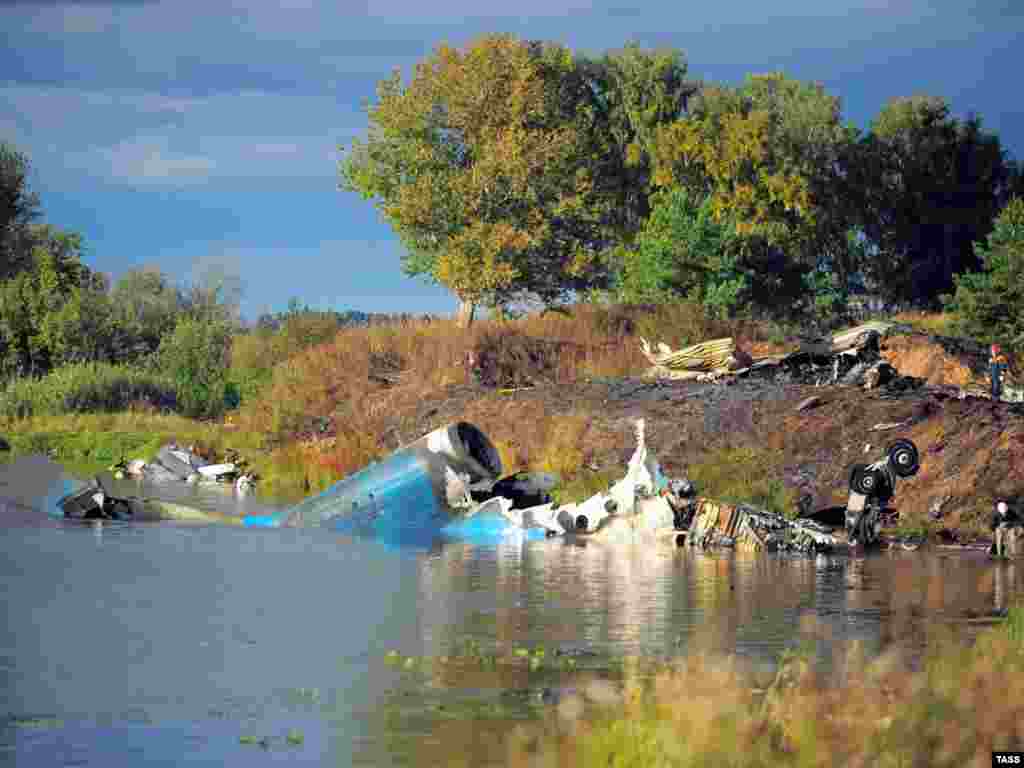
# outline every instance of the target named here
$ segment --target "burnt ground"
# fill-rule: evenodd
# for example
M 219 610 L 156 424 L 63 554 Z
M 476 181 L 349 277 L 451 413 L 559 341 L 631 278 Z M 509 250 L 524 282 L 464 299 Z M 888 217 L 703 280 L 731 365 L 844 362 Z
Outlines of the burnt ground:
M 984 525 L 996 497 L 1024 502 L 1024 404 L 994 403 L 984 398 L 951 396 L 951 388 L 930 388 L 911 380 L 913 385 L 867 392 L 854 386 L 816 386 L 796 381 L 740 379 L 728 383 L 654 382 L 637 379 L 610 379 L 585 382 L 541 385 L 504 394 L 479 384 L 455 385 L 394 422 L 396 433 L 408 439 L 455 420 L 465 419 L 479 425 L 507 455 L 511 452 L 522 466 L 537 462 L 536 446 L 544 444 L 544 430 L 558 430 L 565 421 L 582 430 L 576 439 L 586 471 L 619 472 L 634 450 L 633 420 L 645 417 L 647 440 L 669 476 L 685 474 L 688 466 L 730 449 L 747 449 L 746 456 L 770 466 L 796 498 L 807 494 L 814 510 L 845 503 L 851 464 L 879 459 L 888 443 L 900 436 L 914 440 L 921 454 L 921 472 L 898 485 L 894 504 L 905 526 L 927 529 L 946 540 L 968 541 L 984 535 Z M 821 401 L 799 412 L 797 406 L 813 394 Z M 876 425 L 897 423 L 901 427 L 874 431 Z

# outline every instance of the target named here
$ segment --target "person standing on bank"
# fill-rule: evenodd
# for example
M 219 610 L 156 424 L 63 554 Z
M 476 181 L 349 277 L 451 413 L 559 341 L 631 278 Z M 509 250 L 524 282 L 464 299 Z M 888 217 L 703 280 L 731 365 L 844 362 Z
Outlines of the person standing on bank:
M 999 344 L 991 344 L 989 364 L 991 380 L 991 390 L 993 402 L 1001 399 L 1002 389 L 1002 381 L 1003 375 L 1008 366 L 1008 361 L 1006 356 L 1002 353 Z

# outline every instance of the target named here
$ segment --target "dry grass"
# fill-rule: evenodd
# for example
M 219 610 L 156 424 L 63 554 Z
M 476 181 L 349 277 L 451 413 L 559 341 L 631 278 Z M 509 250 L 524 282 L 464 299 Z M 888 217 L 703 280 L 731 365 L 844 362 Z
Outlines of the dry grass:
M 551 312 L 514 321 L 483 320 L 466 331 L 450 321 L 416 322 L 341 330 L 333 339 L 277 364 L 267 385 L 258 396 L 246 402 L 232 420 L 240 430 L 262 436 L 273 452 L 265 468 L 267 491 L 287 495 L 321 488 L 417 436 L 408 418 L 424 401 L 444 399 L 447 387 L 470 382 L 467 362 L 485 349 L 494 354 L 494 366 L 508 371 L 531 364 L 541 382 L 512 382 L 568 384 L 596 377 L 634 376 L 649 367 L 639 350 L 639 335 L 680 346 L 710 336 L 734 335 L 747 343 L 764 342 L 770 330 L 747 321 L 728 323 L 706 318 L 698 306 L 684 305 L 655 307 L 575 307 L 570 314 Z M 534 404 L 510 401 L 497 395 L 482 397 L 462 415 L 492 435 L 513 435 L 498 444 L 506 469 L 544 468 L 569 477 L 588 463 L 583 446 L 595 444 L 583 416 L 555 417 Z M 296 440 L 307 443 L 322 430 L 336 438 L 332 444 L 301 450 L 289 445 Z M 529 355 L 542 345 L 545 352 L 539 363 Z
M 805 652 L 785 656 L 776 674 L 768 680 L 740 659 L 696 652 L 650 680 L 634 675 L 612 706 L 595 706 L 575 697 L 560 703 L 557 714 L 538 727 L 520 729 L 510 741 L 509 764 L 517 766 L 789 766 L 796 768 L 838 765 L 857 766 L 989 766 L 992 751 L 1024 748 L 1024 653 L 1021 611 L 1014 608 L 1006 625 L 983 633 L 973 649 L 936 630 L 921 662 L 914 667 L 896 646 L 869 663 L 858 645 L 851 645 L 832 679 L 821 674 Z M 810 642 L 826 640 L 813 626 L 804 629 Z

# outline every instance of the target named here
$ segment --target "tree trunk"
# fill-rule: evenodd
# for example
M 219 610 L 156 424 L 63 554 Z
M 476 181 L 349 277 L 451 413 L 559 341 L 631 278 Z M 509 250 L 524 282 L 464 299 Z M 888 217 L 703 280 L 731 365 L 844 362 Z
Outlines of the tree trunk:
M 461 328 L 468 329 L 471 325 L 474 319 L 476 310 L 476 303 L 472 301 L 461 300 L 457 315 L 457 325 Z

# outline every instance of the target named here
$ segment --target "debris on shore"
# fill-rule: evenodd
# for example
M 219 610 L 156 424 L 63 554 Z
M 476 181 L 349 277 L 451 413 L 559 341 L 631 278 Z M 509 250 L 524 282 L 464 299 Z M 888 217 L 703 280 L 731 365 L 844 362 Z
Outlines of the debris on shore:
M 172 442 L 161 447 L 152 461 L 148 462 L 141 459 L 122 460 L 109 468 L 117 480 L 129 476 L 143 477 L 154 482 L 212 483 L 233 484 L 236 490 L 243 493 L 251 489 L 256 483 L 256 475 L 246 471 L 247 464 L 234 450 L 227 451 L 223 461 L 213 462 L 204 459 L 194 447 L 183 448 Z

